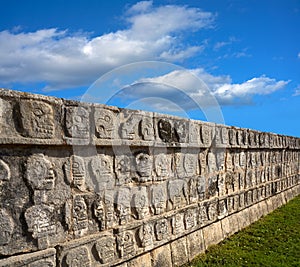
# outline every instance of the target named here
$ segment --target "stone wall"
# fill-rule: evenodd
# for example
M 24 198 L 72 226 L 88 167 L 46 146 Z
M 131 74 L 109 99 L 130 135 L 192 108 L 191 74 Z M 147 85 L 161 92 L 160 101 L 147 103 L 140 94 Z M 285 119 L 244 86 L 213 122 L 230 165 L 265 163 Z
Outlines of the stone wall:
M 300 193 L 299 163 L 300 139 L 274 134 L 190 120 L 159 114 L 77 102 L 11 91 L 2 89 L 0 93 L 0 199 L 0 266 L 173 266 L 178 266 L 187 262 L 210 246 L 245 227 L 283 204 Z

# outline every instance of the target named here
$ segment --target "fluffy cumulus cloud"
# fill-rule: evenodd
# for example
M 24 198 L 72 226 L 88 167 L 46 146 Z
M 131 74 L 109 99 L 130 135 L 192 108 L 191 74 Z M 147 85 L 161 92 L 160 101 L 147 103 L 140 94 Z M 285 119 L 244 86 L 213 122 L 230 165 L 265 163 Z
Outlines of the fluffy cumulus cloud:
M 188 34 L 214 26 L 215 14 L 187 6 L 173 5 L 154 6 L 152 1 L 142 1 L 130 7 L 126 12 L 127 28 L 97 36 L 93 36 L 83 33 L 71 33 L 67 30 L 60 30 L 55 28 L 38 30 L 34 32 L 19 32 L 19 29 L 0 31 L 0 82 L 2 86 L 9 86 L 14 83 L 41 83 L 46 84 L 44 89 L 50 90 L 72 88 L 82 86 L 88 86 L 103 74 L 113 68 L 136 61 L 155 60 L 174 62 L 179 62 L 200 53 L 205 47 L 205 42 L 201 45 L 188 45 L 185 41 Z M 250 103 L 252 95 L 266 95 L 283 88 L 288 81 L 278 81 L 265 76 L 254 78 L 239 84 L 234 84 L 229 76 L 213 76 L 200 67 L 189 71 L 177 70 L 161 76 L 141 79 L 127 87 L 127 94 L 122 96 L 127 99 L 139 97 L 143 98 L 160 97 L 185 108 L 192 108 L 194 99 L 199 105 L 206 106 L 214 105 L 216 100 L 223 105 L 231 105 L 237 103 Z M 217 43 L 213 49 L 218 50 L 237 41 L 233 36 L 228 41 Z M 157 101 L 151 105 L 161 106 L 167 108 L 166 104 Z
M 229 76 L 214 76 L 208 73 L 202 68 L 190 70 L 176 70 L 161 76 L 151 78 L 141 79 L 124 88 L 122 97 L 134 100 L 135 99 L 147 99 L 155 96 L 157 100 L 153 104 L 156 108 L 160 106 L 166 109 L 165 98 L 185 109 L 190 109 L 197 108 L 195 104 L 203 107 L 219 105 L 243 105 L 251 104 L 253 95 L 267 95 L 284 88 L 290 81 L 277 80 L 264 76 L 253 78 L 242 83 L 238 84 L 233 83 Z M 162 101 L 160 104 L 160 98 Z
M 0 82 L 5 85 L 15 82 L 44 82 L 48 84 L 47 89 L 59 89 L 87 85 L 92 82 L 102 74 L 115 67 L 132 62 L 144 60 L 156 60 L 179 61 L 190 57 L 202 50 L 203 46 L 184 46 L 178 36 L 183 35 L 187 31 L 197 31 L 203 28 L 211 27 L 214 20 L 214 14 L 185 6 L 170 5 L 154 7 L 151 1 L 142 1 L 129 8 L 126 13 L 128 27 L 122 30 L 93 37 L 87 34 L 71 34 L 67 30 L 51 29 L 44 29 L 33 32 L 25 32 L 17 33 L 13 31 L 0 31 Z

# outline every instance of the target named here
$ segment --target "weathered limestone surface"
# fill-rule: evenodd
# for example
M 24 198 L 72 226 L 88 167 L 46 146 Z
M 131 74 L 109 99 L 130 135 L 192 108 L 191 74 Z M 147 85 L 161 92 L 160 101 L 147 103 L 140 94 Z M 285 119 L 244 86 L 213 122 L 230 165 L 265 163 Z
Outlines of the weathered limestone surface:
M 128 110 L 103 105 L 83 103 L 1 89 L 0 100 L 0 266 L 178 266 L 187 262 L 210 246 L 247 226 L 285 203 L 300 193 L 300 139 L 292 137 L 221 125 L 147 112 Z

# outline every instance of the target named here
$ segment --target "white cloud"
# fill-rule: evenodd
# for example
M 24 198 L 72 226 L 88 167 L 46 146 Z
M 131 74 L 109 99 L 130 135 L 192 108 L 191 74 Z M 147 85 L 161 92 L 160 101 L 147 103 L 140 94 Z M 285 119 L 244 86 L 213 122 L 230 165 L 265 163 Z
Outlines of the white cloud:
M 295 89 L 295 91 L 293 95 L 294 96 L 300 96 L 300 85 L 298 85 Z
M 284 88 L 290 81 L 280 81 L 264 76 L 251 79 L 239 84 L 233 82 L 229 76 L 214 76 L 208 73 L 203 68 L 199 68 L 188 71 L 186 70 L 176 70 L 164 75 L 152 78 L 140 79 L 131 85 L 126 87 L 121 97 L 129 99 L 144 99 L 144 101 L 155 96 L 157 99 L 152 105 L 156 110 L 160 105 L 164 109 L 172 109 L 174 105 L 166 106 L 165 101 L 167 99 L 182 108 L 187 109 L 191 109 L 196 108 L 195 102 L 202 107 L 221 105 L 241 105 L 250 104 L 254 95 L 267 95 Z M 161 97 L 162 103 L 159 102 Z
M 300 58 L 300 51 L 298 54 L 298 58 Z
M 128 14 L 137 13 L 145 12 L 152 8 L 153 2 L 154 1 L 141 1 L 137 3 L 129 8 L 127 12 Z
M 7 85 L 12 83 L 39 82 L 44 82 L 48 90 L 88 85 L 105 72 L 115 67 L 137 61 L 148 60 L 156 60 L 179 61 L 190 57 L 203 50 L 203 46 L 184 46 L 179 37 L 186 32 L 194 31 L 211 26 L 214 19 L 214 14 L 195 8 L 190 8 L 186 6 L 169 5 L 156 7 L 152 6 L 152 1 L 142 1 L 129 8 L 126 14 L 128 25 L 126 29 L 101 35 L 102 36 L 91 37 L 87 34 L 70 33 L 66 30 L 52 29 L 44 29 L 33 32 L 22 32 L 4 31 L 0 32 L 0 84 Z
M 217 42 L 214 46 L 214 50 L 218 50 L 226 46 L 229 46 L 236 42 L 238 42 L 238 39 L 234 37 L 230 37 L 228 41 L 223 41 Z

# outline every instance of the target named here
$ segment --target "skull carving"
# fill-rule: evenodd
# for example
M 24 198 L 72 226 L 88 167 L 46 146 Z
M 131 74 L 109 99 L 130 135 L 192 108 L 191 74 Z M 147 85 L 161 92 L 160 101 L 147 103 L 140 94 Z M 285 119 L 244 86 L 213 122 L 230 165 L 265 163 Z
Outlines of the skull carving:
M 22 135 L 28 137 L 45 139 L 54 137 L 54 122 L 53 111 L 52 107 L 48 104 L 40 101 L 25 100 L 20 103 L 20 123 Z

